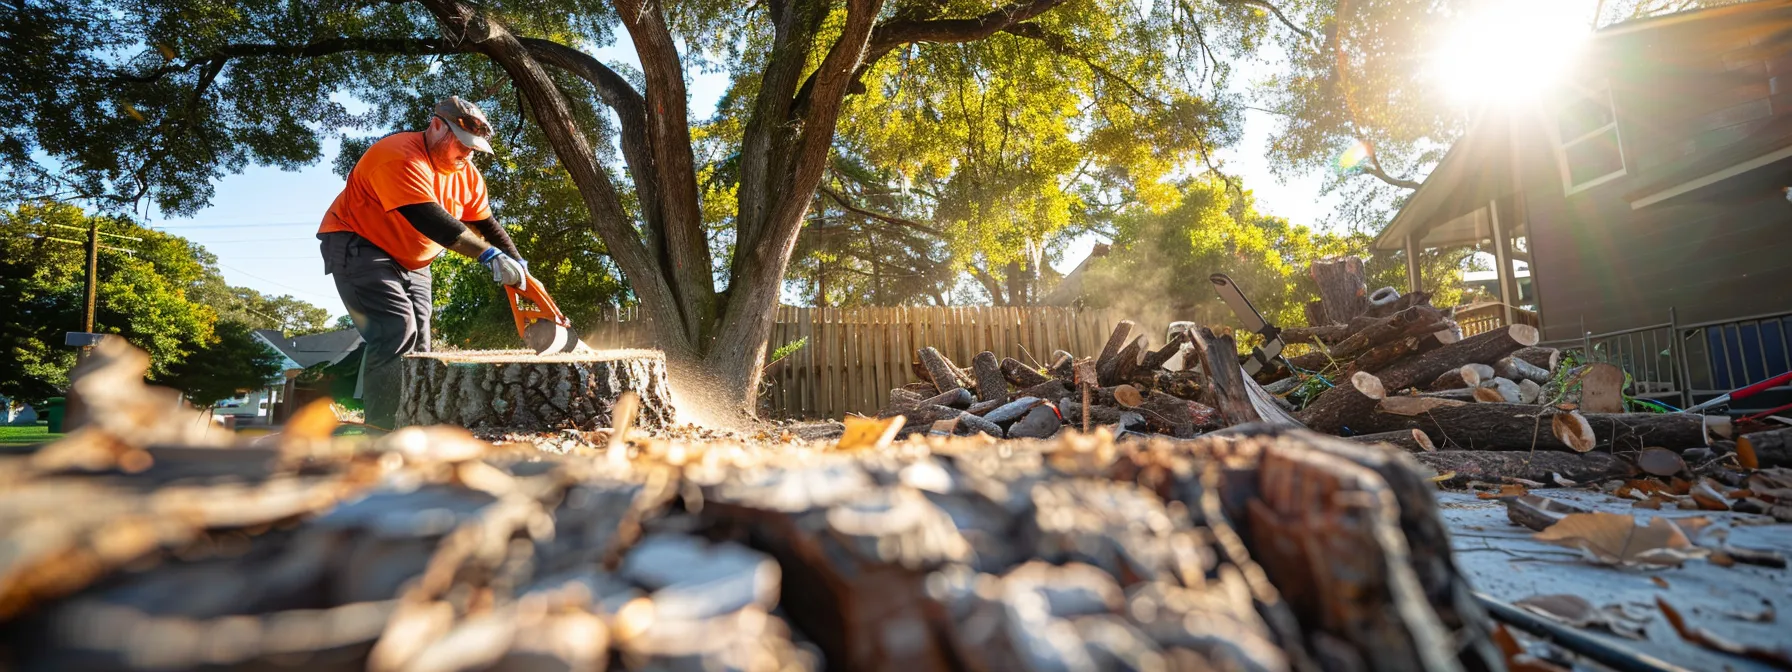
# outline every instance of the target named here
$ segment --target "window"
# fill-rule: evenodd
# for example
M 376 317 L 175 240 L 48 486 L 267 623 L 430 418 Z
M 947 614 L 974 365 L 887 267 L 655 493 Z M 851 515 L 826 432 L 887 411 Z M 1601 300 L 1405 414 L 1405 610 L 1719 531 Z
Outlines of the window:
M 1609 85 L 1577 97 L 1558 109 L 1556 115 L 1556 127 L 1560 153 L 1559 157 L 1565 193 L 1572 194 L 1626 174 L 1619 131 Z

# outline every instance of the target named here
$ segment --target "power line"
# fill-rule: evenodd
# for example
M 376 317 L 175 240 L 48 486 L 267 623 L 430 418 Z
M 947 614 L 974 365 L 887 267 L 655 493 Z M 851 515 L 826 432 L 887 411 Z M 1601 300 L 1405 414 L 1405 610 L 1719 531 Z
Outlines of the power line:
M 219 263 L 218 265 L 224 268 L 229 269 L 242 274 L 248 277 L 272 284 L 280 287 L 311 296 L 314 298 L 324 298 L 323 295 L 304 289 L 299 288 L 276 281 L 248 272 L 227 264 Z M 341 297 L 331 297 L 339 299 Z
M 195 241 L 203 245 L 242 243 L 257 242 L 255 243 L 309 240 L 314 241 L 318 239 L 314 236 L 304 236 L 302 237 L 257 238 L 229 239 L 225 240 Z
M 211 224 L 169 225 L 154 225 L 150 228 L 163 231 L 170 230 L 210 229 L 227 228 L 248 229 L 264 227 L 318 226 L 318 222 L 314 221 L 307 222 L 257 223 Z

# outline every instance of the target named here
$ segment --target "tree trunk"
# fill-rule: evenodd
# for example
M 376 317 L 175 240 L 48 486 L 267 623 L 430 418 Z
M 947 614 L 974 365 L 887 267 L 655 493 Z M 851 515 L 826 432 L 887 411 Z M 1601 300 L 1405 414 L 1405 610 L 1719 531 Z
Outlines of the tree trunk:
M 1360 421 L 1359 432 L 1377 432 L 1416 429 L 1424 431 L 1442 446 L 1471 450 L 1571 450 L 1570 446 L 1557 438 L 1553 430 L 1554 416 L 1565 412 L 1549 407 L 1500 403 L 1468 403 L 1445 399 L 1425 399 L 1429 403 L 1416 405 L 1397 397 L 1385 401 Z M 1582 414 L 1592 430 L 1596 447 L 1634 451 L 1646 447 L 1664 447 L 1676 451 L 1708 445 L 1705 417 L 1694 414 L 1668 414 L 1634 413 L 1604 414 Z
M 1376 374 L 1390 392 L 1430 382 L 1449 370 L 1471 363 L 1489 364 L 1522 347 L 1533 345 L 1538 341 L 1538 332 L 1535 327 L 1519 324 L 1475 335 L 1387 368 Z
M 642 400 L 636 425 L 651 428 L 665 428 L 676 421 L 667 381 L 667 368 L 664 356 L 655 351 L 617 350 L 542 356 L 523 351 L 420 353 L 407 356 L 403 363 L 403 382 L 397 421 L 400 425 L 450 424 L 466 427 L 489 427 L 548 433 L 564 429 L 590 430 L 610 426 L 613 405 L 623 391 L 634 391 Z
M 1309 273 L 1318 285 L 1322 314 L 1328 323 L 1345 324 L 1368 309 L 1366 285 L 1362 261 L 1355 257 L 1343 257 L 1312 262 Z
M 1299 421 L 1313 430 L 1335 435 L 1342 434 L 1345 426 L 1362 431 L 1357 425 L 1371 412 L 1386 393 L 1380 380 L 1370 373 L 1357 372 L 1347 381 L 1343 381 L 1322 393 L 1304 410 L 1296 416 Z

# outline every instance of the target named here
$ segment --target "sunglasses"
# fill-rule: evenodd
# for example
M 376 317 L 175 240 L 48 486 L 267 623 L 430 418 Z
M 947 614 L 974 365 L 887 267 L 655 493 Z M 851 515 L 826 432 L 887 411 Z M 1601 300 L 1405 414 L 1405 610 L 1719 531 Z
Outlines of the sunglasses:
M 439 114 L 435 116 L 447 123 L 459 126 L 461 129 L 480 137 L 489 139 L 494 135 L 490 125 L 474 117 L 460 117 L 456 119 L 449 119 Z

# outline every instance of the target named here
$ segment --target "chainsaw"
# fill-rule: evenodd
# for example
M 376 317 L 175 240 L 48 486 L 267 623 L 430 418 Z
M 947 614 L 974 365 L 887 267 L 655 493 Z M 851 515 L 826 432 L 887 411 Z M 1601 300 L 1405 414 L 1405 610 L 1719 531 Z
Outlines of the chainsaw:
M 560 311 L 541 283 L 530 275 L 521 290 L 512 285 L 504 285 L 519 335 L 527 346 L 538 354 L 560 353 L 592 349 L 583 342 L 569 320 Z

